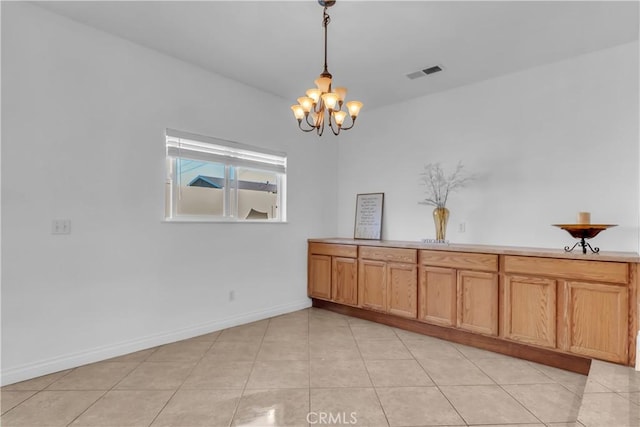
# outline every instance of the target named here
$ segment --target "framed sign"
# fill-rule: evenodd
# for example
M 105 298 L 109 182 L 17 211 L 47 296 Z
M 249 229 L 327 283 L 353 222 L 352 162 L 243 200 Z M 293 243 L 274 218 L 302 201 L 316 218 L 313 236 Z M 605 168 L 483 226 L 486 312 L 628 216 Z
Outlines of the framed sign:
M 366 194 L 358 194 L 356 201 L 355 227 L 354 234 L 354 239 L 364 239 L 381 240 L 382 218 L 384 193 L 368 193 Z

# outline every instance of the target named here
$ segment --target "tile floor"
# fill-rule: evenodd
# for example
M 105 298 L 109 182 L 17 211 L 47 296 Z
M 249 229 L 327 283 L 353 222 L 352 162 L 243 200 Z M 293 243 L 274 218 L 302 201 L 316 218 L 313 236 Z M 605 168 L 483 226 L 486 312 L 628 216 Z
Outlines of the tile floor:
M 640 425 L 640 375 L 630 374 L 630 369 L 607 363 L 595 363 L 589 378 L 561 370 L 400 330 L 366 321 L 312 308 L 49 375 L 1 388 L 2 426 L 80 426 L 143 427 L 360 425 L 365 426 L 558 426 L 617 427 Z

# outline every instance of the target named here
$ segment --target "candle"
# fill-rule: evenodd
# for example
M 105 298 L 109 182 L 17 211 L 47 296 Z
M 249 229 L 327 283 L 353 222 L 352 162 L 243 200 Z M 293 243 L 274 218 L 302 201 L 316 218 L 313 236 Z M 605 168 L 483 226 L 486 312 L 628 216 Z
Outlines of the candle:
M 589 224 L 591 223 L 590 212 L 579 212 L 577 218 L 577 223 L 580 224 Z

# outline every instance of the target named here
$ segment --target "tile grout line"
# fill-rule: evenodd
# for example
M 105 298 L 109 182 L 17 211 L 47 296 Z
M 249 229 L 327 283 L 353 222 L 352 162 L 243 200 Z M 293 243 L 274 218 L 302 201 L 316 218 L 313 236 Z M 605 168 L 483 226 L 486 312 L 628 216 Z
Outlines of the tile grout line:
M 67 427 L 71 426 L 75 421 L 79 418 L 91 408 L 96 405 L 96 403 L 100 401 L 110 390 L 104 390 L 102 394 L 92 403 L 79 414 L 74 418 L 67 424 Z
M 535 383 L 517 384 L 519 383 L 511 384 L 498 384 L 499 387 L 528 411 L 545 425 L 552 423 L 561 423 L 567 421 L 553 421 L 545 422 L 537 416 L 523 403 L 516 397 L 511 394 L 504 386 L 521 386 L 542 385 L 553 384 L 558 385 L 571 393 L 580 399 L 578 407 L 578 413 L 575 414 L 575 420 L 567 422 L 571 423 L 572 422 L 579 423 L 578 419 L 580 407 L 582 406 L 582 401 L 584 393 L 579 394 L 569 388 L 534 365 L 531 361 L 527 361 L 522 359 L 517 360 L 522 360 L 529 366 L 552 381 L 552 383 Z M 585 386 L 586 388 L 586 381 Z
M 582 398 L 584 394 L 584 390 L 586 387 L 586 380 L 588 380 L 588 373 L 586 376 L 585 384 L 582 388 L 582 393 L 579 393 L 573 390 L 572 390 L 563 383 L 553 378 L 548 374 L 542 370 L 538 368 L 530 361 L 528 361 L 528 364 L 539 372 L 553 381 L 557 384 L 563 387 L 563 388 L 576 395 L 582 400 Z M 559 369 L 561 368 L 557 368 L 555 369 Z M 575 375 L 579 375 L 581 374 L 577 374 Z
M 71 422 L 67 424 L 67 427 L 71 426 L 74 422 L 90 409 L 96 405 L 96 403 L 103 399 L 106 394 L 111 391 L 121 382 L 133 372 L 153 354 L 158 350 L 159 346 L 158 346 L 146 357 L 138 363 L 138 365 L 130 371 L 122 378 L 118 381 L 110 388 L 104 391 L 104 393 L 84 410 L 74 418 Z M 101 362 L 96 362 L 99 363 Z
M 11 412 L 13 411 L 37 395 L 44 391 L 47 391 L 47 388 L 51 386 L 51 385 L 65 377 L 75 370 L 77 367 L 69 370 L 59 378 L 55 380 L 51 383 L 44 387 L 38 390 L 4 390 L 7 391 L 34 391 L 34 393 L 30 396 L 4 413 L 0 414 L 0 426 L 1 424 L 1 419 Z M 7 386 L 0 388 L 0 395 L 2 392 L 2 390 Z M 30 379 L 32 380 L 36 378 Z M 51 373 L 54 374 L 56 373 Z
M 164 410 L 184 384 L 189 377 L 204 358 L 208 351 L 212 348 L 214 343 L 216 342 L 219 337 L 221 333 L 220 332 L 210 344 L 206 351 L 205 350 L 199 360 L 195 363 L 189 372 L 184 378 L 179 386 L 175 390 L 169 398 L 158 412 L 153 418 L 149 424 L 150 427 L 156 420 L 159 416 Z M 144 360 L 146 361 L 155 351 Z M 156 351 L 160 348 L 158 347 Z
M 560 422 L 564 421 L 552 421 L 546 422 L 542 420 L 531 411 L 527 406 L 514 396 L 506 389 L 504 388 L 502 384 L 499 384 L 499 387 L 513 399 L 530 413 L 543 424 L 546 426 L 547 424 L 551 423 Z M 526 386 L 535 385 L 544 385 L 550 383 L 534 383 L 532 384 L 503 384 L 506 385 Z M 576 419 L 572 421 L 567 422 L 577 422 L 577 413 L 576 415 Z
M 519 405 L 523 408 L 529 413 L 537 420 L 544 425 L 547 425 L 528 408 L 517 399 L 513 396 L 499 383 L 487 372 L 484 370 L 471 359 L 468 360 L 481 371 L 495 382 L 497 386 L 516 402 Z M 519 385 L 517 384 L 508 384 L 511 385 Z M 517 360 L 522 360 L 521 358 Z
M 150 358 L 153 354 L 157 352 L 161 346 L 156 346 L 158 347 L 152 348 L 154 350 L 142 360 L 140 361 L 136 367 L 129 372 L 122 378 L 113 385 L 108 391 L 114 390 L 119 384 L 127 378 L 137 369 Z
M 7 409 L 5 412 L 0 414 L 0 418 L 15 408 L 28 400 L 32 397 L 39 393 L 39 391 L 29 390 L 24 390 L 16 392 L 26 392 L 27 393 L 32 392 L 32 394 L 11 408 Z M 7 390 L 3 393 L 11 392 L 15 392 L 16 391 L 11 390 Z M 0 404 L 2 400 L 1 395 L 0 394 Z M 1 419 L 0 421 L 0 426 L 1 424 Z
M 358 342 L 351 328 L 351 322 L 347 321 L 348 325 L 351 333 L 355 342 L 363 364 L 368 377 L 377 399 L 388 426 L 391 426 L 387 413 L 385 410 L 377 390 L 373 381 L 371 378 L 371 375 L 369 371 Z M 394 335 L 396 335 L 394 330 Z
M 407 346 L 403 339 L 398 335 L 396 331 L 394 331 L 402 343 L 412 356 L 415 361 L 418 365 L 432 382 L 434 386 L 447 401 L 465 424 L 467 427 L 469 424 L 467 421 L 458 410 L 455 406 L 441 389 L 440 387 L 418 360 L 417 361 L 416 357 Z M 462 355 L 462 357 L 466 359 L 466 356 L 461 352 L 454 346 L 452 346 L 456 351 Z
M 271 318 L 267 318 L 267 325 L 260 339 L 260 343 L 257 350 L 253 360 L 251 369 L 249 373 L 244 382 L 244 385 L 241 391 L 236 404 L 228 425 L 232 426 L 234 421 L 241 402 L 252 374 L 253 374 L 255 368 L 256 362 L 262 348 L 264 342 L 264 338 L 271 323 Z
M 639 397 L 640 395 L 640 391 L 624 391 L 622 392 L 612 392 L 614 393 L 626 400 L 628 400 L 633 404 L 639 406 L 640 406 L 640 401 L 638 402 L 636 402 L 623 395 L 622 394 L 622 393 L 631 394 L 639 393 Z

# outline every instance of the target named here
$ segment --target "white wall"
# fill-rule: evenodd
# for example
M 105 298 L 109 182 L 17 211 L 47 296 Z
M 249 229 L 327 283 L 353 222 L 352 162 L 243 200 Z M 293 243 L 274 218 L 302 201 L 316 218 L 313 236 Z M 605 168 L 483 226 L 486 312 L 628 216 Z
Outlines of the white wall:
M 297 131 L 288 102 L 24 3 L 2 2 L 2 379 L 4 384 L 306 306 L 306 239 L 311 236 L 336 235 L 336 178 L 329 171 L 336 169 L 337 148 Z M 288 152 L 288 224 L 195 224 L 163 223 L 165 175 L 164 128 L 173 128 Z M 51 235 L 52 219 L 71 219 L 71 235 Z M 254 115 L 246 116 L 245 99 L 252 99 Z M 235 290 L 237 300 L 228 302 L 229 290 Z
M 442 162 L 450 171 L 460 159 L 469 171 L 481 175 L 477 181 L 451 197 L 447 206 L 451 210 L 447 238 L 456 243 L 490 244 L 561 248 L 574 240 L 564 231 L 549 224 L 575 222 L 577 211 L 592 211 L 592 222 L 620 224 L 592 241 L 603 250 L 638 251 L 639 202 L 638 165 L 639 146 L 638 123 L 638 46 L 635 42 L 456 89 L 371 111 L 363 109 L 358 129 L 346 135 L 339 148 L 339 235 L 352 237 L 356 193 L 385 192 L 383 235 L 385 239 L 413 240 L 436 237 L 430 207 L 416 204 L 425 197 L 418 176 L 428 162 Z M 466 222 L 466 233 L 457 232 L 460 222 Z M 415 84 L 429 84 L 417 79 Z

